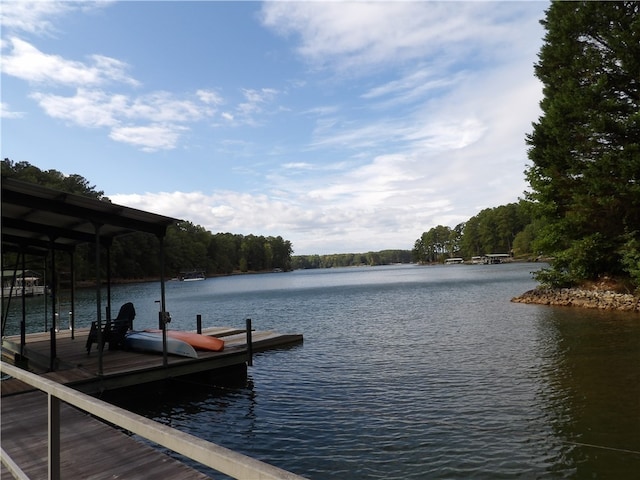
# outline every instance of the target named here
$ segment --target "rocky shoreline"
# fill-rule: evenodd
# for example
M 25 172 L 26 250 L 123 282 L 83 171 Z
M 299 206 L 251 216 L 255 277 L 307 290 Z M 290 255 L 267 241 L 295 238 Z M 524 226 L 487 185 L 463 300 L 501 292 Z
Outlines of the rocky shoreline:
M 613 291 L 590 290 L 575 288 L 568 288 L 556 289 L 539 287 L 528 291 L 517 297 L 512 298 L 512 302 L 520 303 L 550 305 L 559 306 L 572 306 L 595 309 L 627 311 L 640 313 L 640 297 L 629 294 L 618 293 Z

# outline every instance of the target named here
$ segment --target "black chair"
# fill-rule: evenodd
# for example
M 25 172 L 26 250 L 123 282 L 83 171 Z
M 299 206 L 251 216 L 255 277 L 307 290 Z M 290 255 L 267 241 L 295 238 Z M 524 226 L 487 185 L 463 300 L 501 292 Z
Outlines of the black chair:
M 109 342 L 109 350 L 124 349 L 124 342 L 127 331 L 133 329 L 133 321 L 136 314 L 134 306 L 130 301 L 122 306 L 115 320 L 107 321 L 102 331 L 102 348 L 104 348 L 105 343 Z M 87 353 L 90 353 L 93 343 L 97 343 L 97 322 L 92 322 L 88 338 L 86 344 Z

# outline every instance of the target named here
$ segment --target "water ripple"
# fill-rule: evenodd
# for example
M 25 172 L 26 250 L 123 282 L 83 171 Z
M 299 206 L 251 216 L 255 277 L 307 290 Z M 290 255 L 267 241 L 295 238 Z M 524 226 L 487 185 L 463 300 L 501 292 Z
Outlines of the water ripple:
M 174 319 L 198 300 L 200 307 L 216 313 L 216 323 L 241 323 L 250 315 L 257 328 L 304 333 L 305 341 L 300 347 L 257 354 L 246 382 L 228 389 L 204 388 L 197 393 L 189 392 L 158 407 L 138 406 L 140 412 L 212 441 L 313 479 L 364 479 L 633 478 L 640 468 L 640 427 L 640 380 L 637 367 L 640 356 L 640 327 L 635 316 L 592 313 L 510 303 L 510 298 L 533 287 L 530 265 L 503 265 L 480 267 L 387 267 L 226 278 L 203 282 L 188 296 L 169 299 Z M 587 445 L 612 446 L 620 451 L 596 449 Z

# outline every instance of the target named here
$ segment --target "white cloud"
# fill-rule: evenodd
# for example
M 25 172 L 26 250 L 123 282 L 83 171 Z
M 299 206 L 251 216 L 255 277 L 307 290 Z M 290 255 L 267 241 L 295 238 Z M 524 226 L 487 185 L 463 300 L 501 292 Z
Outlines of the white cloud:
M 113 82 L 124 83 L 132 85 L 139 85 L 136 80 L 128 76 L 125 72 L 128 67 L 125 63 L 115 59 L 99 55 L 90 56 L 91 62 L 87 64 L 79 61 L 67 60 L 58 55 L 45 54 L 29 43 L 16 37 L 11 37 L 6 44 L 6 48 L 12 47 L 9 54 L 3 54 L 2 71 L 6 74 L 34 83 L 50 83 L 71 86 L 98 86 Z
M 277 90 L 269 88 L 261 89 L 242 89 L 242 94 L 245 100 L 237 105 L 235 114 L 228 113 L 225 118 L 233 121 L 237 124 L 254 125 L 258 123 L 256 116 L 264 112 L 264 109 L 272 103 L 279 92 Z
M 362 192 L 357 192 L 345 203 L 339 192 L 330 193 L 332 198 L 319 203 L 312 195 L 287 196 L 286 200 L 276 200 L 273 196 L 225 191 L 208 194 L 200 192 L 173 192 L 147 193 L 143 195 L 107 195 L 114 203 L 184 219 L 203 226 L 213 232 L 229 232 L 245 234 L 281 235 L 292 242 L 297 254 L 348 252 L 358 252 L 388 248 L 411 248 L 423 225 L 430 220 L 448 223 L 455 215 L 448 216 L 453 207 L 444 199 L 426 201 L 418 206 L 416 201 L 403 203 L 397 197 L 392 203 L 379 202 L 371 204 L 366 200 L 375 197 L 375 187 L 363 187 Z
M 128 110 L 129 99 L 123 95 L 111 95 L 99 90 L 88 90 L 80 87 L 72 97 L 36 92 L 31 97 L 36 100 L 44 111 L 51 117 L 65 120 L 81 126 L 90 128 L 99 127 L 113 127 L 119 123 L 118 118 Z
M 32 1 L 26 0 L 4 0 L 0 12 L 0 23 L 5 31 L 21 31 L 36 34 L 51 34 L 55 32 L 54 20 L 60 17 L 79 9 L 85 10 L 99 8 L 110 3 L 105 1 L 82 2 L 60 1 L 49 0 L 45 1 L 41 0 Z
M 126 74 L 129 65 L 116 59 L 99 55 L 91 55 L 88 63 L 66 59 L 61 56 L 44 53 L 29 43 L 14 36 L 3 43 L 3 48 L 9 52 L 3 55 L 2 68 L 3 73 L 29 82 L 36 90 L 30 94 L 48 116 L 67 121 L 75 125 L 87 128 L 110 128 L 109 137 L 114 141 L 126 143 L 147 152 L 175 148 L 188 124 L 214 116 L 218 105 L 223 103 L 222 97 L 214 90 L 200 89 L 179 98 L 172 93 L 160 91 L 131 95 L 123 87 L 138 87 L 141 83 Z M 61 95 L 50 90 L 55 87 L 71 87 L 76 89 L 74 95 Z M 254 102 L 266 101 L 274 92 L 267 90 L 251 97 Z M 108 85 L 113 90 L 119 89 L 124 93 L 114 93 L 104 89 Z M 162 134 L 162 139 L 153 137 Z
M 21 118 L 25 116 L 25 112 L 17 112 L 12 110 L 8 104 L 4 102 L 0 102 L 0 118 L 10 119 L 15 118 Z
M 503 43 L 504 33 L 503 12 L 504 4 L 480 2 L 456 2 L 454 7 L 447 2 L 264 2 L 262 12 L 263 24 L 284 36 L 295 36 L 301 40 L 297 52 L 312 64 L 319 67 L 330 67 L 340 71 L 355 73 L 361 70 L 391 63 L 400 64 L 431 56 L 432 60 L 438 56 L 459 61 L 467 55 L 473 54 L 478 62 L 482 56 L 492 56 L 490 49 L 478 48 L 480 41 L 482 46 L 509 48 L 514 46 Z M 511 11 L 518 8 L 511 4 Z
M 185 125 L 213 115 L 214 110 L 206 104 L 197 103 L 196 99 L 176 99 L 173 95 L 166 92 L 160 92 L 133 98 L 119 94 L 110 94 L 103 91 L 79 88 L 73 96 L 64 96 L 34 92 L 32 96 L 49 116 L 67 121 L 85 128 L 105 127 L 110 129 L 109 137 L 114 141 L 126 143 L 148 152 L 175 148 L 182 133 L 188 129 Z M 143 124 L 135 126 L 134 122 Z
M 286 169 L 308 170 L 313 170 L 316 168 L 313 164 L 305 162 L 289 162 L 291 163 L 286 163 L 281 166 Z
M 175 123 L 196 121 L 208 116 L 212 116 L 215 110 L 209 107 L 208 103 L 204 105 L 188 99 L 179 99 L 169 92 L 154 92 L 149 94 L 138 97 L 132 101 L 130 106 L 125 113 L 128 117 L 133 118 L 149 119 L 158 122 L 170 122 Z
M 140 147 L 143 151 L 152 152 L 159 150 L 166 150 L 175 148 L 180 132 L 186 128 L 174 125 L 159 125 L 135 126 L 118 126 L 111 129 L 110 137 L 115 141 L 129 144 Z
M 202 103 L 212 105 L 219 105 L 225 102 L 220 95 L 215 91 L 211 90 L 207 90 L 201 89 L 196 92 L 197 96 Z

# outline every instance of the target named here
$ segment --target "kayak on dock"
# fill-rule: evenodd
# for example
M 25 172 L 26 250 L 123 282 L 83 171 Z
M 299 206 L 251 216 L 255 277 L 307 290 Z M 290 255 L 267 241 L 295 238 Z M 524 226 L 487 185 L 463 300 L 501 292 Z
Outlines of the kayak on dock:
M 197 350 L 217 351 L 222 351 L 224 348 L 224 341 L 216 337 L 190 332 L 174 330 L 167 330 L 167 336 L 174 339 L 180 340 L 187 343 Z M 161 333 L 161 330 L 145 330 L 146 332 L 155 333 Z
M 143 331 L 132 331 L 126 334 L 124 342 L 126 348 L 137 350 L 159 353 L 163 353 L 163 340 L 161 331 L 159 329 L 157 332 Z M 175 355 L 193 358 L 199 358 L 194 348 L 188 343 L 179 339 L 167 336 L 167 353 Z

